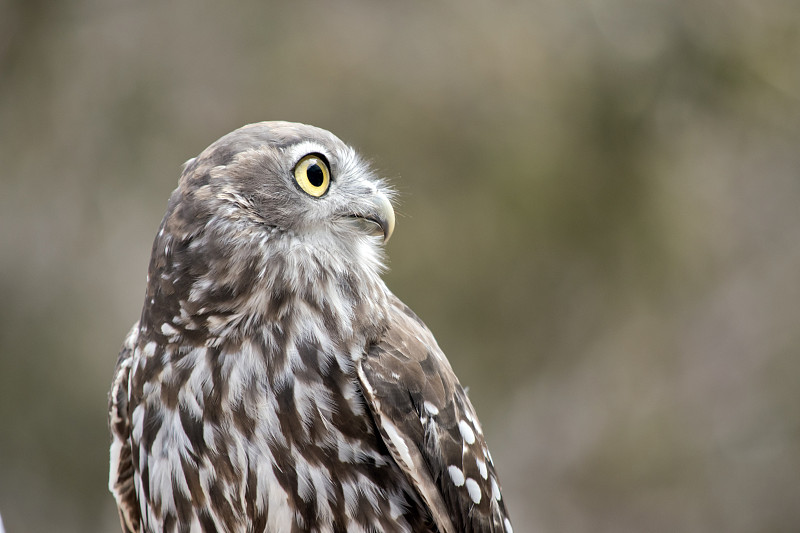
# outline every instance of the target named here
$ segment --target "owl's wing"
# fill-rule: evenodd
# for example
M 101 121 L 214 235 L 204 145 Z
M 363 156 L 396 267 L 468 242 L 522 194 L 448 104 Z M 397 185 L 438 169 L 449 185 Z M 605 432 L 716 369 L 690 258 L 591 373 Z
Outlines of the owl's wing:
M 409 308 L 392 296 L 389 329 L 378 344 L 373 345 L 360 364 L 359 375 L 367 402 L 379 426 L 382 437 L 395 460 L 415 486 L 430 508 L 433 517 L 442 532 L 496 532 L 511 533 L 511 528 L 490 454 L 474 409 L 445 357 L 427 327 Z
M 126 339 L 118 358 L 109 399 L 109 425 L 111 433 L 109 488 L 116 500 L 118 506 L 122 528 L 125 533 L 139 533 L 140 517 L 139 505 L 134 486 L 134 470 L 131 452 L 131 425 L 128 410 L 128 388 L 134 348 L 138 337 L 138 322 L 133 327 Z

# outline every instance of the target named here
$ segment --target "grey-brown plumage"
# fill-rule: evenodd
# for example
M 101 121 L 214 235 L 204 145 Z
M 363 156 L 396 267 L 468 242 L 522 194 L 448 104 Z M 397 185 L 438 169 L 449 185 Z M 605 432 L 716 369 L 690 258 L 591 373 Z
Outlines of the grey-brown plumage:
M 143 311 L 120 352 L 110 396 L 111 458 L 110 483 L 125 531 L 219 531 L 412 532 L 511 531 L 497 477 L 474 410 L 428 328 L 382 282 L 382 244 L 393 232 L 392 193 L 348 146 L 327 131 L 302 124 L 267 122 L 246 126 L 221 138 L 185 166 L 154 243 Z

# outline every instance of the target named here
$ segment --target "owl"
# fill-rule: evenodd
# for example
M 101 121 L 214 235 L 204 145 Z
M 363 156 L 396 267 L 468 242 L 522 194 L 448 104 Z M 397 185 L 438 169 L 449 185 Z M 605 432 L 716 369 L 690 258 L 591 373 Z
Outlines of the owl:
M 263 122 L 245 126 L 219 139 L 186 164 L 154 241 L 141 317 L 128 334 L 117 361 L 109 400 L 110 450 L 110 489 L 116 500 L 124 532 L 195 531 L 246 532 L 512 532 L 496 472 L 473 406 L 429 329 L 383 282 L 383 245 L 394 230 L 393 192 L 350 147 L 328 131 L 299 123 Z

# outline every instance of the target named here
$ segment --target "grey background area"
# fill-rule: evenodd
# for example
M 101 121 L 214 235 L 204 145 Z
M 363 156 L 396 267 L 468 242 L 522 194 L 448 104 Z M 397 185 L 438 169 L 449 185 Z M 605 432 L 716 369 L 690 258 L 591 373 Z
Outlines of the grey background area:
M 362 152 L 401 192 L 387 282 L 431 327 L 475 403 L 492 449 L 516 530 L 578 533 L 699 532 L 797 532 L 800 526 L 800 13 L 795 2 L 579 0 L 407 2 L 178 2 L 0 0 L 0 510 L 8 532 L 118 532 L 116 513 L 107 485 L 106 396 L 118 348 L 141 309 L 150 246 L 183 162 L 225 133 L 251 121 L 284 119 L 307 122 L 330 130 Z

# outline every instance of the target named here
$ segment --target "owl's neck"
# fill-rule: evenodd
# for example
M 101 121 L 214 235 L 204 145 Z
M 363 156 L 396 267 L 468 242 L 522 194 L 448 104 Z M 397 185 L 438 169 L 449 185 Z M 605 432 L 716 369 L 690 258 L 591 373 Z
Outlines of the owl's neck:
M 294 235 L 274 230 L 239 232 L 235 239 L 217 239 L 213 233 L 181 239 L 169 233 L 159 233 L 154 245 L 148 278 L 148 289 L 140 326 L 162 336 L 166 342 L 178 332 L 183 343 L 193 339 L 206 344 L 219 340 L 241 338 L 261 328 L 297 329 L 299 323 L 314 324 L 346 342 L 358 331 L 360 336 L 378 336 L 383 329 L 388 291 L 380 277 L 382 266 L 380 248 L 369 236 L 346 241 L 347 247 L 335 235 L 310 237 Z

